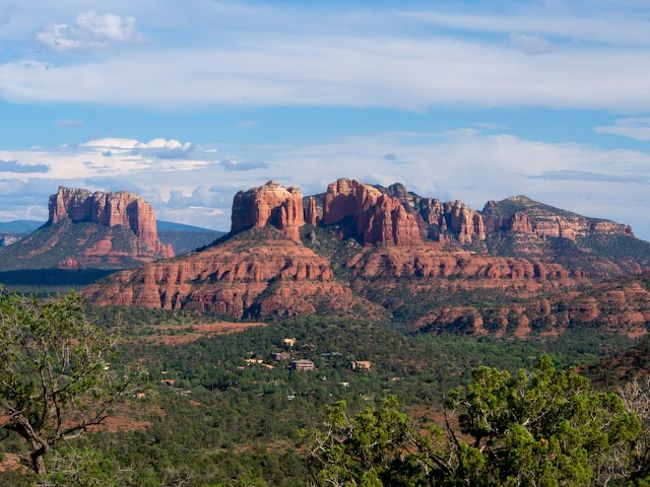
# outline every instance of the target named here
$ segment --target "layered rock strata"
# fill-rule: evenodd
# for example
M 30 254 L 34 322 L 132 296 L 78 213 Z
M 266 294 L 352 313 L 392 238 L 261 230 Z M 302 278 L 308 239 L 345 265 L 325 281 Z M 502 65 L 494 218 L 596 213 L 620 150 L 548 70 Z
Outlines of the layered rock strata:
M 293 241 L 300 242 L 300 229 L 304 224 L 304 215 L 301 191 L 297 188 L 286 188 L 273 181 L 269 181 L 265 185 L 245 191 L 241 191 L 236 194 L 233 203 L 231 220 L 232 224 L 232 232 L 239 232 L 243 230 L 254 228 L 261 228 L 267 225 L 272 225 Z
M 422 242 L 416 218 L 407 211 L 397 198 L 390 197 L 372 186 L 348 179 L 341 179 L 329 185 L 323 201 L 323 211 L 322 224 L 327 225 L 339 223 L 349 218 L 352 222 L 352 236 L 363 244 L 393 246 L 401 246 L 416 245 Z
M 89 222 L 104 227 L 122 226 L 130 231 L 142 242 L 146 244 L 152 253 L 159 257 L 172 257 L 174 253 L 170 245 L 163 244 L 158 237 L 155 212 L 151 206 L 141 197 L 130 192 L 122 191 L 109 193 L 103 192 L 96 192 L 92 193 L 83 189 L 60 187 L 56 193 L 49 198 L 49 215 L 48 224 L 53 225 L 69 218 L 73 223 Z
M 335 279 L 329 263 L 307 248 L 288 239 L 278 232 L 269 229 L 248 231 L 217 246 L 170 261 L 155 263 L 130 271 L 123 271 L 88 289 L 86 293 L 93 303 L 169 309 L 187 309 L 223 314 L 239 318 L 251 316 L 293 315 L 318 313 L 340 315 L 350 314 L 357 306 L 364 307 L 371 315 L 380 313 L 379 308 L 354 295 L 348 285 Z

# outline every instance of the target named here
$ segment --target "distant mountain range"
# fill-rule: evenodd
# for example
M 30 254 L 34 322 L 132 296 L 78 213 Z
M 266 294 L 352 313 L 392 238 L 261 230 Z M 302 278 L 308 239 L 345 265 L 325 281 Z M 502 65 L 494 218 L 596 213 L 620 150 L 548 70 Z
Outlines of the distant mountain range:
M 39 221 L 27 220 L 13 220 L 15 221 L 4 222 L 0 222 L 0 234 L 7 234 L 22 235 L 33 232 L 38 228 L 43 225 L 44 222 Z
M 0 222 L 0 234 L 8 234 L 23 235 L 33 232 L 46 223 L 41 221 L 31 220 L 13 220 L 15 221 Z M 223 235 L 225 232 L 179 223 L 160 220 L 156 220 L 159 234 L 166 232 L 175 232 L 202 233 Z

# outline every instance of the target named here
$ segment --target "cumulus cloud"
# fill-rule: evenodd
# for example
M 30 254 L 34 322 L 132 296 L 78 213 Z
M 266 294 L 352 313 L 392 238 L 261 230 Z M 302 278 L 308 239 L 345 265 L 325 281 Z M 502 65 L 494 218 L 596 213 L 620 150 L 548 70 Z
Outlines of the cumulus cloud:
M 229 207 L 236 191 L 233 189 L 227 189 L 214 186 L 210 187 L 199 185 L 188 196 L 178 190 L 171 190 L 167 204 L 168 208 L 179 209 L 192 207 L 215 208 L 221 209 Z
M 204 151 L 196 151 L 194 145 L 188 142 L 184 143 L 174 139 L 157 138 L 153 139 L 148 142 L 141 142 L 135 139 L 121 138 L 102 138 L 88 141 L 79 145 L 79 147 L 87 148 L 100 151 L 104 157 L 111 157 L 115 154 L 128 154 L 151 160 L 155 159 L 186 160 L 192 159 L 203 160 L 212 160 L 214 152 Z
M 48 29 L 37 34 L 37 39 L 51 49 L 58 51 L 66 51 L 101 48 L 107 47 L 112 43 L 122 43 L 132 41 L 137 39 L 134 17 L 121 17 L 112 13 L 100 14 L 92 10 L 78 14 L 73 24 L 60 23 L 50 25 Z
M 128 150 L 132 149 L 141 143 L 137 139 L 121 138 L 104 138 L 100 139 L 95 139 L 79 144 L 80 147 L 98 148 L 109 149 L 117 149 Z
M 643 141 L 650 141 L 650 117 L 646 118 L 641 117 L 637 118 L 627 118 L 615 121 L 614 125 L 606 126 L 599 126 L 594 129 L 597 133 L 604 134 L 612 134 Z
M 131 151 L 134 155 L 144 155 L 153 156 L 162 159 L 188 159 L 194 150 L 193 144 L 189 143 L 182 143 L 173 139 L 168 140 L 163 138 L 157 138 L 159 139 L 154 139 L 147 143 L 136 143 L 133 147 Z

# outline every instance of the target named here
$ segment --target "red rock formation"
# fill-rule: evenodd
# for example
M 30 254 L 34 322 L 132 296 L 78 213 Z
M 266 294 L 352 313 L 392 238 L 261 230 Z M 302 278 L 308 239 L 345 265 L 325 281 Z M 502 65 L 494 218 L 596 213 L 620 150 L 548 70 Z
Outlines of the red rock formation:
M 111 193 L 99 192 L 92 193 L 83 189 L 75 189 L 60 187 L 57 193 L 51 196 L 49 200 L 49 224 L 55 224 L 67 218 L 74 223 L 83 222 L 91 222 L 104 227 L 112 227 L 120 225 L 129 230 L 140 240 L 145 243 L 154 254 L 164 258 L 173 257 L 174 253 L 171 245 L 164 244 L 158 239 L 156 219 L 154 210 L 143 198 L 135 194 L 123 191 Z
M 524 213 L 520 212 L 516 212 L 509 221 L 508 226 L 510 230 L 514 232 L 528 234 L 532 234 L 533 230 L 532 225 L 528 216 Z
M 367 244 L 393 246 L 401 246 L 416 245 L 421 243 L 420 231 L 415 216 L 407 212 L 398 199 L 384 194 L 376 188 L 348 179 L 340 179 L 330 185 L 324 198 L 322 223 L 326 225 L 340 222 L 351 216 L 354 222 L 354 236 L 362 243 Z
M 444 204 L 444 211 L 447 216 L 448 223 L 447 228 L 457 236 L 459 243 L 471 243 L 475 235 L 478 240 L 486 240 L 485 230 L 482 216 L 463 202 L 456 200 L 456 201 Z
M 308 201 L 308 205 L 305 209 L 305 223 L 314 226 L 318 225 L 319 221 L 317 202 L 314 197 L 310 197 Z
M 232 231 L 237 232 L 252 228 L 260 228 L 268 225 L 272 225 L 293 241 L 300 242 L 300 229 L 304 224 L 304 216 L 301 191 L 297 188 L 286 188 L 275 182 L 271 181 L 260 187 L 238 192 L 234 199 L 232 213 Z
M 435 331 L 456 330 L 472 333 L 477 332 L 468 323 L 481 322 L 481 333 L 489 333 L 499 336 L 509 333 L 519 336 L 524 336 L 534 331 L 541 334 L 558 335 L 565 331 L 569 326 L 583 326 L 604 331 L 625 334 L 634 337 L 645 335 L 650 331 L 650 274 L 638 277 L 595 284 L 585 291 L 567 291 L 544 298 L 533 297 L 522 303 L 506 303 L 501 306 L 439 308 L 422 317 L 418 322 L 417 327 Z
M 355 296 L 347 284 L 337 281 L 328 262 L 309 249 L 283 237 L 273 230 L 252 230 L 259 233 L 252 236 L 234 237 L 219 245 L 169 261 L 154 263 L 138 269 L 117 273 L 102 283 L 88 288 L 86 294 L 92 302 L 102 305 L 130 305 L 169 309 L 190 309 L 224 314 L 240 318 L 253 315 L 257 316 L 311 314 L 318 312 L 326 314 L 349 315 L 356 306 L 365 307 L 370 316 L 377 316 L 383 312 L 377 307 Z
M 595 234 L 633 235 L 631 228 L 627 225 L 620 224 L 612 221 L 589 218 L 540 203 L 521 195 L 498 202 L 490 200 L 485 206 L 482 212 L 488 231 L 512 230 L 516 232 L 532 234 L 542 238 L 551 237 L 560 237 L 575 241 L 578 236 L 585 236 Z M 509 217 L 507 216 L 513 206 L 517 211 Z
M 347 262 L 347 266 L 354 278 L 373 279 L 381 278 L 388 279 L 400 278 L 457 279 L 467 279 L 469 288 L 479 280 L 486 280 L 480 285 L 497 289 L 512 281 L 531 281 L 537 289 L 541 289 L 546 281 L 556 281 L 565 285 L 574 284 L 574 279 L 583 279 L 558 264 L 544 264 L 538 261 L 519 258 L 480 256 L 464 251 L 449 252 L 432 243 L 405 248 L 365 249 L 355 255 Z M 432 291 L 440 284 L 433 281 L 427 281 L 432 285 Z

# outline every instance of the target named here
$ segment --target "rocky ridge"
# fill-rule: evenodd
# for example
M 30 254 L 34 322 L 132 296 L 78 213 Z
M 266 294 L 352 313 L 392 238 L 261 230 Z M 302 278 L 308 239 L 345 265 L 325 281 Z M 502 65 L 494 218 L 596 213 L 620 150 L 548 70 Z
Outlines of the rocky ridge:
M 597 324 L 599 329 L 611 332 L 624 333 L 632 337 L 645 336 L 650 330 L 650 273 L 641 276 L 593 284 L 585 289 L 553 293 L 541 298 L 533 297 L 522 302 L 510 303 L 494 306 L 471 306 L 441 307 L 421 317 L 416 324 L 417 329 L 429 331 L 442 331 L 453 330 L 461 333 L 502 335 L 509 334 L 525 336 L 533 332 L 548 335 L 558 335 L 570 327 L 592 327 Z
M 632 229 L 628 226 L 607 220 L 590 218 L 542 204 L 523 196 L 516 196 L 500 201 L 489 201 L 481 212 L 460 201 L 443 202 L 435 198 L 425 198 L 409 191 L 401 184 L 397 183 L 387 187 L 375 186 L 378 190 L 399 200 L 410 213 L 416 215 L 423 235 L 435 240 L 454 240 L 461 244 L 483 241 L 493 232 L 509 232 L 527 234 L 543 238 L 551 237 L 568 239 L 572 241 L 594 233 L 633 236 Z
M 640 269 L 648 244 L 634 238 L 629 227 L 604 220 L 589 219 L 518 197 L 487 205 L 487 209 L 479 213 L 460 201 L 446 202 L 422 198 L 396 184 L 388 188 L 375 187 L 348 179 L 341 179 L 329 185 L 326 194 L 303 198 L 299 190 L 272 182 L 237 194 L 233 202 L 232 233 L 201 252 L 114 275 L 89 290 L 89 297 L 101 304 L 137 305 L 175 309 L 186 308 L 228 314 L 237 317 L 261 317 L 310 313 L 353 315 L 361 310 L 377 317 L 389 312 L 393 319 L 416 330 L 526 336 L 531 333 L 559 333 L 575 323 L 635 335 L 642 334 L 650 321 L 650 305 L 641 288 L 632 286 L 623 295 L 610 288 L 599 288 L 603 280 Z M 637 264 L 627 266 L 628 254 L 600 251 L 596 245 L 589 251 L 577 247 L 585 235 L 622 238 L 637 245 L 631 250 Z M 557 237 L 548 230 L 548 221 L 560 222 Z M 604 297 L 600 302 L 586 292 L 594 288 Z
M 382 193 L 372 186 L 363 184 L 351 179 L 340 179 L 329 185 L 323 201 L 322 224 L 327 225 L 341 223 L 347 219 L 351 220 L 352 225 L 348 228 L 349 234 L 343 233 L 341 238 L 352 237 L 364 244 L 391 246 L 419 245 L 422 241 L 415 217 L 407 211 L 399 200 Z
M 293 241 L 277 230 L 254 228 L 238 234 L 218 245 L 168 261 L 150 264 L 138 269 L 120 272 L 87 289 L 86 294 L 94 303 L 169 309 L 189 309 L 228 315 L 238 318 L 257 316 L 263 317 L 318 313 L 349 315 L 358 307 L 378 317 L 382 312 L 380 308 L 367 302 L 353 293 L 347 283 L 336 280 L 328 261 L 300 244 Z

